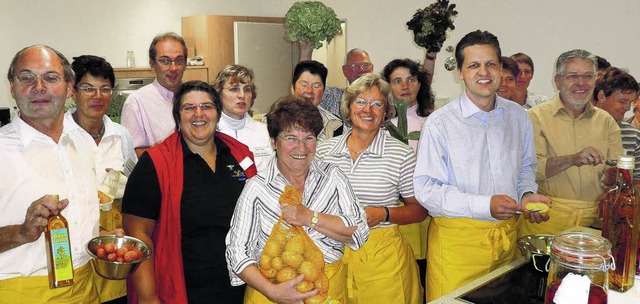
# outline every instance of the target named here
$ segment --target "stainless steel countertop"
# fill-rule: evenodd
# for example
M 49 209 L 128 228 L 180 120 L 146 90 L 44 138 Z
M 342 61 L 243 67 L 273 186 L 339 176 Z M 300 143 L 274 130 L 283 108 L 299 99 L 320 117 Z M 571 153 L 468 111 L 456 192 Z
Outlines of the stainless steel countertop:
M 456 298 L 484 284 L 489 281 L 510 271 L 525 263 L 524 258 L 519 258 L 506 265 L 491 272 L 433 301 L 429 302 L 435 304 L 468 304 L 468 301 L 467 301 Z M 608 294 L 608 304 L 615 304 L 640 303 L 640 276 L 636 276 L 634 286 L 626 292 L 622 293 L 610 290 Z M 574 227 L 566 231 L 577 231 L 601 236 L 601 231 L 585 227 Z

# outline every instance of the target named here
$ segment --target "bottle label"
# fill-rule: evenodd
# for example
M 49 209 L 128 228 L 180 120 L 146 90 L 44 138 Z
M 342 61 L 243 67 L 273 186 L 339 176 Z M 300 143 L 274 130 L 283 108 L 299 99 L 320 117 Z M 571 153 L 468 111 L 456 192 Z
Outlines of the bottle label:
M 71 259 L 71 255 L 68 230 L 67 228 L 51 229 L 51 246 L 54 263 L 55 281 L 64 281 L 73 279 L 73 267 Z

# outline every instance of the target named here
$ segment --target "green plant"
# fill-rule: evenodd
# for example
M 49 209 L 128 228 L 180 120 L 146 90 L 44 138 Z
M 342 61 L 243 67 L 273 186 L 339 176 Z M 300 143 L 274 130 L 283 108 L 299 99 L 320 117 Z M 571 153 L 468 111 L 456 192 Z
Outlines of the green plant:
M 443 44 L 447 37 L 447 31 L 455 29 L 453 22 L 458 13 L 455 9 L 456 4 L 449 4 L 449 0 L 439 0 L 423 9 L 419 9 L 414 15 L 411 20 L 406 23 L 409 29 L 414 32 L 414 40 L 416 44 L 427 49 L 427 52 L 439 52 Z
M 398 126 L 395 126 L 391 121 L 387 121 L 384 126 L 390 135 L 408 145 L 408 140 L 418 140 L 420 136 L 420 131 L 416 131 L 408 132 L 407 121 L 407 100 L 397 100 L 396 105 L 398 121 Z
M 333 10 L 319 1 L 302 1 L 294 3 L 285 16 L 286 35 L 289 40 L 294 42 L 298 41 L 310 43 L 310 46 L 315 49 L 322 47 L 322 41 L 330 42 L 337 33 L 341 31 L 340 22 Z

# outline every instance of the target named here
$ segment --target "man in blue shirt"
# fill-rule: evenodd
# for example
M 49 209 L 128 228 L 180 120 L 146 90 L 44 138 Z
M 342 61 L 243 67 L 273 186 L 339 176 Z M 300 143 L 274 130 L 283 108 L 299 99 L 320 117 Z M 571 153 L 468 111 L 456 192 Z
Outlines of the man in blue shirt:
M 496 95 L 501 79 L 501 53 L 498 38 L 488 32 L 478 30 L 465 35 L 456 47 L 457 70 L 466 87 L 463 95 L 431 114 L 423 126 L 418 147 L 418 159 L 414 175 L 414 189 L 416 197 L 434 218 L 429 228 L 427 256 L 427 300 L 431 301 L 497 268 L 507 264 L 514 259 L 517 235 L 515 227 L 516 219 L 515 215 L 520 213 L 531 222 L 540 222 L 548 220 L 547 214 L 529 212 L 523 207 L 530 202 L 541 202 L 550 203 L 549 199 L 536 193 L 535 175 L 537 164 L 532 132 L 533 128 L 525 110 L 517 104 Z

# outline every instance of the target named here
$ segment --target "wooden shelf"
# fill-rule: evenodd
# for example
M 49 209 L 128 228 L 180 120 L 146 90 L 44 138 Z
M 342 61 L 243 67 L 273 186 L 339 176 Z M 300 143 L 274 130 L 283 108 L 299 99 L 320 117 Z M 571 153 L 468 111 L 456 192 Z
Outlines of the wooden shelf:
M 150 67 L 141 67 L 139 68 L 114 68 L 115 77 L 116 79 L 125 78 L 155 78 L 155 74 L 152 72 Z M 183 82 L 194 80 L 199 80 L 209 82 L 209 75 L 207 66 L 188 66 L 187 69 L 183 75 Z

